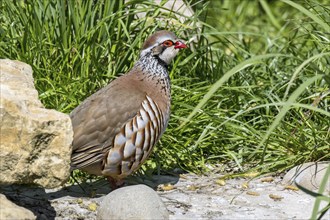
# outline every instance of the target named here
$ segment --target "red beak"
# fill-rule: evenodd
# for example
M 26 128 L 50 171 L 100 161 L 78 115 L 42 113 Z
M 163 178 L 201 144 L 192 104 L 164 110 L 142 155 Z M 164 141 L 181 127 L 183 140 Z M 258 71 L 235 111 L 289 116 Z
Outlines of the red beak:
M 180 41 L 176 41 L 175 44 L 174 48 L 176 49 L 180 49 L 187 48 L 186 44 L 184 44 L 184 43 Z

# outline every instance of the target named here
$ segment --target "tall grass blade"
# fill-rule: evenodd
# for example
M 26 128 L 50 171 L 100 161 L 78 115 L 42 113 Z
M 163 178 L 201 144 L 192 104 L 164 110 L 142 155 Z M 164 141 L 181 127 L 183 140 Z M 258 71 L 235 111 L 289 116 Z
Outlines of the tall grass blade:
M 295 8 L 297 9 L 309 17 L 322 27 L 325 31 L 329 32 L 330 28 L 330 25 L 324 22 L 315 14 L 311 12 L 302 6 L 298 4 L 295 2 L 288 0 L 280 0 L 283 2 L 290 5 Z
M 327 185 L 330 178 L 330 165 L 329 165 L 321 182 L 318 192 L 319 195 L 317 196 L 315 201 L 311 217 L 310 219 L 321 219 L 324 214 L 330 209 L 329 204 L 330 206 L 330 197 L 328 196 L 324 196 L 323 198 L 323 193 L 325 192 L 327 187 L 330 187 Z M 323 210 L 319 217 L 318 216 L 320 209 L 321 201 L 324 201 L 328 203 L 328 205 L 327 209 Z
M 268 54 L 264 55 L 258 55 L 244 61 L 233 68 L 227 72 L 215 83 L 212 86 L 204 96 L 199 102 L 198 104 L 189 115 L 181 124 L 178 129 L 182 128 L 185 124 L 191 120 L 194 116 L 205 104 L 224 83 L 231 77 L 236 73 L 248 67 L 256 64 L 261 63 L 262 60 L 267 59 L 273 57 L 286 56 L 288 55 L 278 54 Z
M 270 126 L 267 130 L 266 133 L 261 141 L 257 147 L 258 148 L 264 144 L 274 130 L 279 124 L 283 117 L 284 117 L 291 107 L 295 106 L 295 102 L 298 97 L 304 92 L 306 88 L 316 81 L 322 78 L 322 75 L 317 75 L 313 77 L 308 79 L 303 83 L 294 91 L 286 102 L 286 106 L 285 104 L 280 111 L 276 116 L 274 120 Z
M 291 78 L 289 82 L 286 90 L 284 96 L 283 100 L 285 100 L 288 94 L 293 82 L 297 77 L 297 76 L 305 66 L 316 59 L 321 58 L 321 57 L 330 55 L 330 52 L 326 53 L 323 53 L 315 55 L 311 57 L 306 60 L 296 69 Z

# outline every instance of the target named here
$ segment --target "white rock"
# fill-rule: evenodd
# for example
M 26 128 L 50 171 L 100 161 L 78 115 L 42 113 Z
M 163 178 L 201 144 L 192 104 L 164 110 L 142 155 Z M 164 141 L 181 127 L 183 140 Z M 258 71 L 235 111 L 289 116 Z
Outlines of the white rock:
M 330 162 L 308 162 L 310 163 L 305 163 L 301 165 L 299 165 L 291 169 L 284 177 L 281 184 L 285 185 L 298 183 L 300 185 L 312 191 L 318 191 L 319 188 L 325 174 L 326 170 L 330 165 Z M 328 179 L 326 184 L 326 188 L 325 191 L 329 193 L 330 191 L 330 179 Z
M 48 188 L 52 188 L 60 185 L 67 180 L 69 176 L 71 148 L 73 134 L 71 121 L 68 115 L 52 110 L 45 109 L 38 98 L 38 93 L 35 88 L 32 73 L 32 68 L 28 65 L 22 62 L 5 59 L 0 59 L 0 122 L 0 141 L 0 184 L 36 184 Z
M 0 194 L 0 219 L 2 220 L 13 219 L 17 220 L 26 219 L 36 219 L 36 216 L 29 210 L 19 206 L 8 200 L 5 195 Z
M 148 187 L 144 185 L 136 185 L 134 186 L 129 186 L 117 189 L 118 190 L 113 191 L 106 196 L 104 198 L 98 210 L 97 215 L 97 219 L 101 220 L 108 219 L 120 220 L 121 219 L 133 220 L 140 219 L 169 219 L 169 214 L 165 206 L 160 198 L 155 191 Z

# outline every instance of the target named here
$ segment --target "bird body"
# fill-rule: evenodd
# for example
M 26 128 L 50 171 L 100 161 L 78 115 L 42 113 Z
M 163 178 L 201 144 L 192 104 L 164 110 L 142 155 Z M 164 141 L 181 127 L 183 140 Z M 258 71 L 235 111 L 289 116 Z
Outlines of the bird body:
M 150 37 L 145 43 L 141 51 L 139 59 L 128 73 L 119 77 L 103 88 L 89 97 L 70 113 L 74 132 L 73 149 L 71 160 L 71 165 L 72 169 L 81 169 L 91 174 L 107 176 L 116 181 L 124 178 L 138 169 L 149 156 L 153 147 L 164 132 L 167 126 L 170 114 L 170 80 L 168 74 L 167 66 L 175 56 L 179 50 L 187 46 L 177 39 L 173 33 L 166 31 L 159 31 Z

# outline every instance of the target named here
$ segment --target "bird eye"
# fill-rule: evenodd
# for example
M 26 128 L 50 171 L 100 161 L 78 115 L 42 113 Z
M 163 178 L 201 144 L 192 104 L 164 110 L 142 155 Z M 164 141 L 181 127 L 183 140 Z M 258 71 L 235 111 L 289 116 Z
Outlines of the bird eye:
M 173 44 L 173 41 L 169 40 L 167 40 L 163 42 L 163 45 L 167 47 L 169 47 L 173 46 L 174 42 Z

